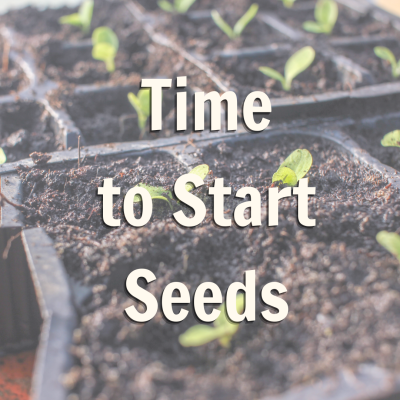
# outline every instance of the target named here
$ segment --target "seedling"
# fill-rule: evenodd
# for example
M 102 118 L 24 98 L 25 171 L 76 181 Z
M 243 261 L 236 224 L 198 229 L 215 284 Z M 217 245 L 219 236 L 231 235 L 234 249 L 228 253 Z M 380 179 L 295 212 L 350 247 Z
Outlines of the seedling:
M 382 231 L 377 234 L 376 238 L 379 244 L 381 245 L 388 251 L 397 258 L 400 263 L 400 236 L 396 233 L 391 233 L 386 231 Z
M 115 71 L 115 65 L 114 60 L 118 50 L 119 46 L 119 41 L 117 35 L 113 31 L 113 30 L 107 27 L 100 27 L 95 29 L 92 35 L 92 42 L 93 46 L 92 53 L 92 57 L 97 60 L 103 61 L 105 63 L 107 71 L 111 72 Z
M 63 16 L 59 19 L 59 24 L 66 24 L 70 25 L 77 26 L 81 29 L 84 34 L 88 33 L 90 29 L 93 12 L 94 4 L 94 0 L 85 0 L 81 5 L 79 9 L 78 13 L 74 13 L 69 15 Z
M 385 135 L 381 141 L 381 145 L 385 147 L 400 147 L 400 130 L 395 130 L 391 132 L 390 132 Z
M 400 59 L 398 62 L 396 59 L 393 53 L 390 49 L 380 46 L 378 46 L 374 48 L 374 52 L 376 56 L 384 60 L 389 62 L 392 68 L 392 74 L 393 78 L 398 78 L 400 75 Z
M 289 155 L 279 168 L 272 178 L 272 182 L 281 182 L 289 186 L 295 186 L 300 179 L 304 177 L 312 166 L 313 159 L 311 154 L 308 150 L 304 149 L 297 149 Z
M 284 7 L 288 8 L 292 8 L 292 7 L 296 0 L 282 0 L 282 4 L 283 2 Z
M 235 335 L 239 328 L 239 323 L 235 323 L 229 320 L 226 310 L 226 306 L 224 302 L 219 308 L 221 312 L 217 319 L 214 322 L 214 327 L 206 325 L 195 325 L 179 336 L 179 342 L 184 347 L 198 347 L 213 341 L 218 340 L 222 347 L 229 347 L 232 337 Z M 243 294 L 239 294 L 236 299 L 236 309 L 239 314 L 243 314 L 245 298 Z
M 0 165 L 5 163 L 7 160 L 6 155 L 3 149 L 3 148 L 0 147 Z
M 158 4 L 160 8 L 167 12 L 185 14 L 194 3 L 197 0 L 174 0 L 174 1 L 173 5 L 172 3 L 166 0 L 159 0 Z
M 303 25 L 303 29 L 309 32 L 314 33 L 321 33 L 329 35 L 332 31 L 337 21 L 338 17 L 338 8 L 337 3 L 333 0 L 319 0 L 316 5 L 314 11 L 315 21 L 306 21 Z
M 293 79 L 308 68 L 313 62 L 315 58 L 315 50 L 310 46 L 306 46 L 295 53 L 288 59 L 285 65 L 284 70 L 284 76 L 273 68 L 262 66 L 264 67 L 259 67 L 259 71 L 273 79 L 281 82 L 283 90 L 290 91 Z
M 138 125 L 141 131 L 139 139 L 142 139 L 145 135 L 145 130 L 147 121 L 150 115 L 150 89 L 142 89 L 138 91 L 137 97 L 133 92 L 128 93 L 128 99 L 132 106 L 136 111 L 138 115 Z
M 152 199 L 156 199 L 166 201 L 169 205 L 172 211 L 172 206 L 170 201 L 173 199 L 172 191 L 161 187 L 152 186 L 142 183 L 140 183 L 136 186 L 145 188 L 149 193 Z M 200 178 L 204 180 L 207 175 L 209 171 L 209 166 L 206 164 L 202 164 L 192 169 L 189 173 L 194 174 L 200 176 Z M 188 183 L 185 187 L 188 192 L 194 189 L 194 184 Z M 136 195 L 134 198 L 134 204 L 142 201 L 141 195 Z
M 250 7 L 246 12 L 237 22 L 232 29 L 228 23 L 226 23 L 217 10 L 213 10 L 211 13 L 212 18 L 217 26 L 232 40 L 240 37 L 245 28 L 257 14 L 259 8 L 258 4 L 254 3 Z

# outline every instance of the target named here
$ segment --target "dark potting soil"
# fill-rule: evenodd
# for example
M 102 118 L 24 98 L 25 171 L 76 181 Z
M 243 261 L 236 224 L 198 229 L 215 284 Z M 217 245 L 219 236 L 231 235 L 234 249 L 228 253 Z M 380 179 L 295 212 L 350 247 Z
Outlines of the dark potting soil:
M 399 31 L 393 28 L 391 24 L 376 20 L 370 13 L 361 14 L 338 3 L 339 10 L 339 14 L 337 22 L 332 32 L 332 36 L 342 37 L 379 35 L 388 36 L 392 35 L 399 36 Z M 303 23 L 310 20 L 315 22 L 314 13 L 314 4 L 310 3 L 310 7 L 305 7 L 300 4 L 296 8 L 296 4 L 292 9 L 281 8 L 277 14 L 281 20 L 290 26 L 299 30 L 311 37 L 315 37 L 315 34 L 306 32 L 303 28 Z M 322 34 L 318 34 L 319 39 L 326 39 L 332 37 Z
M 274 43 L 287 41 L 287 37 L 279 33 L 264 23 L 256 17 L 248 24 L 240 38 L 233 40 L 220 30 L 211 18 L 197 20 L 193 20 L 185 16 L 168 15 L 163 17 L 163 22 L 160 28 L 160 32 L 169 36 L 173 40 L 179 43 L 187 50 L 196 52 L 200 54 L 209 55 L 216 51 L 225 50 L 240 49 L 244 47 L 266 46 Z M 229 12 L 222 13 L 222 17 L 233 27 L 242 14 L 235 8 L 231 7 Z
M 361 45 L 345 47 L 336 50 L 340 53 L 351 59 L 358 64 L 369 71 L 370 71 L 376 83 L 394 82 L 399 78 L 394 78 L 392 75 L 392 69 L 390 63 L 379 58 L 375 55 L 374 50 L 375 44 L 369 44 L 365 45 Z M 397 59 L 400 57 L 400 47 L 397 40 L 391 40 L 388 44 L 381 43 L 380 45 L 389 47 Z
M 55 81 L 64 80 L 76 84 L 88 84 L 101 81 L 111 81 L 115 78 L 127 80 L 132 73 L 136 74 L 142 71 L 146 57 L 146 48 L 150 40 L 141 27 L 134 22 L 123 1 L 109 4 L 102 12 L 106 12 L 108 7 L 108 18 L 103 23 L 107 26 L 112 27 L 119 39 L 119 47 L 115 62 L 116 71 L 111 73 L 106 70 L 105 63 L 92 59 L 92 47 L 90 39 L 70 44 L 65 42 L 69 36 L 58 38 L 46 37 L 44 43 L 39 43 L 38 62 L 47 77 Z M 33 41 L 32 45 L 38 48 L 38 44 Z M 103 3 L 97 7 L 103 8 Z
M 370 153 L 374 157 L 383 163 L 396 169 L 400 172 L 400 149 L 397 147 L 384 147 L 381 145 L 381 141 L 385 134 L 400 128 L 400 121 L 398 117 L 393 117 L 387 116 L 384 118 L 376 118 L 366 119 L 363 123 L 359 122 L 353 127 L 347 129 L 347 133 L 364 149 Z
M 0 37 L 0 96 L 9 94 L 13 92 L 17 92 L 23 88 L 28 82 L 26 77 L 22 69 L 19 65 L 15 63 L 7 57 L 4 56 L 4 50 L 8 53 L 7 46 L 5 42 Z M 6 65 L 3 65 L 5 61 Z
M 342 89 L 342 85 L 339 73 L 333 62 L 317 52 L 316 57 L 312 65 L 305 71 L 296 77 L 292 83 L 292 88 L 290 92 L 284 91 L 280 82 L 273 80 L 258 70 L 259 67 L 266 66 L 273 68 L 283 74 L 285 64 L 290 55 L 302 47 L 297 46 L 292 53 L 288 53 L 283 55 L 266 55 L 258 57 L 245 57 L 219 58 L 217 62 L 220 74 L 235 88 L 238 98 L 243 99 L 252 91 L 258 90 L 265 91 L 269 97 L 273 98 L 310 95 L 340 90 Z
M 214 177 L 225 178 L 225 185 L 237 189 L 244 186 L 257 187 L 262 194 L 263 204 L 273 174 L 288 154 L 297 148 L 309 148 L 314 158 L 314 164 L 308 174 L 310 186 L 316 186 L 316 196 L 309 201 L 310 218 L 317 218 L 317 227 L 305 229 L 297 223 L 297 201 L 291 197 L 280 202 L 279 227 L 266 228 L 264 214 L 262 227 L 239 229 L 234 227 L 222 229 L 213 225 L 211 213 L 202 225 L 194 229 L 181 228 L 169 217 L 156 217 L 143 228 L 134 229 L 124 224 L 119 228 L 106 228 L 101 222 L 101 203 L 94 193 L 105 177 L 114 177 L 114 186 L 122 186 L 121 193 L 140 181 L 164 183 L 167 190 L 183 171 L 175 162 L 153 154 L 150 159 L 133 157 L 116 163 L 95 161 L 78 169 L 65 165 L 20 170 L 25 194 L 26 218 L 29 225 L 42 225 L 52 237 L 70 275 L 93 286 L 93 294 L 81 308 L 80 326 L 75 332 L 72 350 L 77 362 L 64 379 L 73 399 L 87 400 L 104 397 L 111 399 L 150 399 L 162 397 L 168 399 L 227 399 L 260 398 L 265 395 L 281 392 L 301 383 L 312 383 L 345 367 L 351 368 L 363 363 L 374 363 L 382 367 L 396 369 L 400 368 L 400 348 L 398 342 L 400 299 L 397 260 L 376 243 L 375 236 L 381 230 L 397 231 L 400 225 L 400 204 L 398 193 L 378 174 L 330 144 L 315 138 L 290 136 L 283 136 L 266 141 L 262 139 L 222 143 L 196 152 L 202 161 L 208 163 L 213 172 L 206 183 L 211 184 Z M 158 300 L 166 284 L 173 281 L 185 282 L 192 294 L 200 282 L 216 282 L 224 293 L 230 283 L 242 280 L 244 271 L 255 269 L 257 276 L 257 293 L 268 281 L 282 282 L 289 291 L 282 296 L 289 305 L 289 317 L 279 324 L 264 324 L 257 312 L 257 322 L 242 325 L 227 350 L 214 343 L 197 348 L 181 348 L 177 337 L 196 322 L 191 307 L 188 317 L 180 324 L 168 324 L 159 312 L 149 324 L 130 324 L 122 311 L 135 302 L 124 293 L 124 280 L 134 268 L 149 268 L 158 279 L 146 287 Z M 226 200 L 226 218 L 232 217 L 233 199 Z M 116 217 L 121 214 L 122 201 L 119 197 L 114 208 Z M 266 307 L 258 304 L 258 312 Z
M 51 116 L 45 109 L 43 105 L 30 102 L 20 102 L 15 104 L 5 104 L 0 107 L 0 147 L 2 147 L 7 157 L 7 162 L 11 162 L 26 158 L 33 152 L 50 152 L 63 149 L 60 141 L 56 136 L 51 126 Z
M 139 90 L 142 77 L 162 77 L 174 79 L 171 89 L 163 90 L 163 131 L 147 133 L 144 139 L 151 139 L 170 136 L 176 133 L 175 98 L 176 91 L 175 86 L 175 77 L 180 76 L 187 76 L 188 106 L 187 112 L 188 120 L 187 127 L 190 134 L 192 127 L 192 90 L 199 90 L 207 92 L 216 90 L 212 81 L 206 76 L 204 72 L 169 49 L 159 46 L 154 46 L 146 59 L 145 75 L 133 74 L 129 81 L 114 81 L 114 83 L 121 83 L 133 86 L 128 87 L 104 89 L 105 91 L 74 95 L 71 87 L 63 86 L 51 96 L 50 101 L 55 108 L 66 108 L 76 124 L 81 130 L 87 144 L 96 144 L 112 142 L 137 140 L 141 134 L 137 121 L 137 115 L 127 99 L 127 94 L 130 90 L 136 94 Z M 181 130 L 178 134 L 185 134 Z M 150 125 L 148 120 L 147 129 Z

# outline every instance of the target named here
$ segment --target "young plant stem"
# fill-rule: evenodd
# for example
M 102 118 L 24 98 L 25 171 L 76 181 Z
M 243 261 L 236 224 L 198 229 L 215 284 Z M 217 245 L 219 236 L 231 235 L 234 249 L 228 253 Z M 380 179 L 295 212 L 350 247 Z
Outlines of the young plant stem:
M 18 238 L 21 234 L 21 232 L 19 232 L 19 233 L 9 238 L 6 245 L 5 249 L 2 255 L 3 260 L 6 260 L 8 257 L 9 252 L 11 248 L 13 241 Z
M 10 46 L 9 42 L 5 41 L 3 48 L 2 65 L 2 70 L 4 73 L 8 72 L 9 66 L 9 60 Z
M 144 127 L 141 131 L 140 135 L 139 136 L 139 140 L 141 140 L 145 138 L 146 136 L 146 127 Z
M 80 168 L 81 160 L 81 135 L 79 135 L 78 138 L 78 168 Z

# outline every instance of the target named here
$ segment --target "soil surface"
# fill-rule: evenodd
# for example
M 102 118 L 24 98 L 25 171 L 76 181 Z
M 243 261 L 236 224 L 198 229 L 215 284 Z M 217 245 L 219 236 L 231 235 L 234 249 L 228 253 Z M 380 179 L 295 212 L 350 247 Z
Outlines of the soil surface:
M 159 132 L 149 132 L 149 120 L 146 129 L 145 139 L 151 139 L 170 136 L 177 133 L 181 134 L 190 133 L 193 126 L 193 92 L 200 90 L 206 92 L 216 90 L 214 83 L 206 76 L 204 72 L 169 49 L 159 46 L 152 46 L 152 52 L 146 55 L 145 69 L 133 72 L 129 80 L 124 80 L 121 75 L 121 81 L 114 79 L 114 84 L 122 84 L 126 87 L 118 88 L 105 88 L 98 92 L 94 91 L 83 94 L 75 94 L 72 86 L 64 85 L 50 96 L 50 103 L 56 108 L 66 108 L 77 126 L 80 128 L 87 144 L 96 144 L 120 141 L 128 141 L 137 140 L 141 133 L 137 121 L 137 114 L 127 99 L 127 93 L 131 91 L 137 94 L 142 76 L 151 78 L 160 77 L 173 79 L 172 88 L 163 91 L 163 129 Z M 179 76 L 187 76 L 187 131 L 176 131 L 176 98 L 175 78 Z M 209 124 L 207 120 L 205 127 Z
M 374 50 L 376 44 L 366 44 L 364 45 L 351 46 L 336 49 L 337 52 L 342 54 L 349 58 L 364 68 L 371 72 L 371 74 L 376 83 L 395 82 L 400 78 L 394 78 L 392 74 L 392 69 L 390 63 L 379 58 L 375 55 Z M 391 40 L 386 43 L 381 43 L 378 45 L 388 47 L 398 60 L 400 56 L 400 47 L 397 41 Z
M 309 95 L 341 90 L 343 87 L 339 73 L 332 61 L 317 52 L 316 57 L 312 65 L 305 71 L 296 77 L 292 83 L 292 88 L 290 92 L 287 92 L 282 89 L 281 83 L 268 77 L 258 70 L 259 67 L 266 66 L 273 68 L 283 74 L 286 61 L 292 54 L 304 46 L 298 46 L 290 53 L 284 53 L 279 56 L 268 55 L 260 56 L 244 57 L 220 58 L 217 62 L 220 74 L 234 87 L 239 99 L 243 101 L 250 92 L 258 90 L 265 91 L 270 98 L 288 97 L 304 95 Z
M 59 138 L 57 138 L 51 126 L 51 116 L 42 105 L 30 102 L 18 102 L 20 103 L 2 105 L 0 108 L 0 147 L 2 147 L 7 157 L 7 162 L 11 162 L 26 158 L 33 152 L 50 152 L 62 149 L 62 144 Z
M 372 156 L 376 158 L 383 163 L 396 169 L 400 172 L 400 148 L 396 147 L 384 147 L 381 145 L 381 141 L 386 134 L 400 127 L 400 120 L 398 116 L 388 115 L 384 118 L 379 117 L 368 119 L 362 122 L 358 122 L 354 127 L 347 129 L 347 133 L 364 149 L 369 152 Z
M 87 400 L 95 398 L 122 399 L 155 399 L 161 397 L 167 399 L 229 399 L 260 398 L 268 394 L 279 393 L 301 383 L 312 383 L 345 367 L 352 368 L 361 363 L 373 363 L 389 369 L 400 369 L 400 350 L 398 342 L 400 299 L 397 260 L 376 243 L 375 236 L 381 230 L 397 231 L 400 225 L 400 201 L 397 192 L 378 174 L 330 144 L 315 138 L 285 136 L 266 141 L 260 138 L 250 141 L 229 142 L 197 150 L 196 155 L 212 169 L 205 186 L 212 184 L 214 177 L 225 178 L 225 186 L 233 186 L 233 192 L 244 186 L 256 187 L 261 193 L 263 204 L 273 174 L 289 153 L 297 148 L 308 148 L 315 159 L 309 174 L 309 186 L 316 186 L 316 196 L 309 200 L 309 217 L 317 219 L 317 226 L 310 229 L 297 224 L 297 199 L 290 198 L 280 201 L 279 227 L 267 228 L 264 214 L 262 227 L 239 229 L 232 227 L 223 229 L 212 225 L 211 198 L 206 199 L 209 212 L 205 222 L 195 229 L 184 229 L 174 223 L 168 211 L 157 206 L 152 221 L 143 228 L 133 229 L 123 222 L 120 228 L 107 228 L 101 222 L 101 203 L 94 193 L 105 177 L 112 177 L 122 193 L 140 181 L 172 187 L 174 179 L 184 170 L 166 156 L 134 157 L 116 162 L 100 160 L 89 162 L 79 169 L 67 164 L 43 168 L 20 169 L 25 195 L 27 224 L 44 226 L 53 239 L 70 275 L 92 287 L 92 295 L 81 306 L 80 327 L 75 331 L 72 352 L 76 357 L 76 364 L 63 380 L 73 399 Z M 283 322 L 273 325 L 263 323 L 258 313 L 255 323 L 243 324 L 227 350 L 214 343 L 197 348 L 181 348 L 177 337 L 196 322 L 191 309 L 188 317 L 180 324 L 168 324 L 160 313 L 148 324 L 130 324 L 122 311 L 135 302 L 124 293 L 124 280 L 134 268 L 151 269 L 158 278 L 146 288 L 159 299 L 165 286 L 172 281 L 184 282 L 192 293 L 201 282 L 216 282 L 224 293 L 230 283 L 242 280 L 244 271 L 255 269 L 257 276 L 257 293 L 267 282 L 276 281 L 283 283 L 289 291 L 283 297 L 289 304 L 289 316 Z M 236 202 L 230 196 L 226 201 L 226 218 L 231 217 Z M 114 218 L 121 215 L 122 199 L 120 195 L 114 206 Z M 207 191 L 205 187 L 197 189 L 200 197 Z M 257 310 L 262 311 L 266 307 L 258 303 Z
M 159 27 L 160 32 L 167 35 L 186 49 L 190 51 L 194 51 L 200 54 L 209 55 L 216 51 L 224 50 L 241 49 L 245 47 L 253 47 L 270 45 L 274 43 L 287 41 L 287 37 L 279 33 L 261 21 L 256 17 L 247 25 L 240 38 L 232 40 L 224 33 L 219 29 L 211 18 L 207 18 L 196 20 L 191 19 L 185 16 L 168 15 L 163 16 L 162 23 Z M 241 15 L 237 9 L 232 7 L 229 11 L 221 15 L 232 28 Z
M 399 31 L 393 28 L 390 23 L 385 23 L 374 19 L 370 13 L 365 14 L 361 14 L 338 3 L 339 11 L 339 16 L 336 24 L 330 36 L 323 34 L 318 34 L 317 37 L 323 40 L 331 37 L 332 36 L 341 37 L 381 35 L 386 36 L 394 35 L 399 36 Z M 276 15 L 284 22 L 293 28 L 298 29 L 311 38 L 317 35 L 306 32 L 303 28 L 303 23 L 310 20 L 315 22 L 314 11 L 314 2 L 307 3 L 295 5 L 292 9 L 280 8 Z

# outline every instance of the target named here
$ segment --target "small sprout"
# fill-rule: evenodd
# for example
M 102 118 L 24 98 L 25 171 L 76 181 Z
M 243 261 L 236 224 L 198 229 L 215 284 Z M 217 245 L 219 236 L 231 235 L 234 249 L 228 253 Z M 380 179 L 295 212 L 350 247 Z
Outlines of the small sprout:
M 378 46 L 374 48 L 374 52 L 376 56 L 384 60 L 389 62 L 392 68 L 392 74 L 393 78 L 398 78 L 400 75 L 400 59 L 398 62 L 396 59 L 392 51 L 386 47 L 380 46 Z
M 136 186 L 144 188 L 148 191 L 152 199 L 158 200 L 162 200 L 167 202 L 172 210 L 172 206 L 170 200 L 174 199 L 173 198 L 172 191 L 161 187 L 152 186 L 142 183 L 140 183 Z M 189 173 L 191 174 L 195 174 L 199 176 L 204 180 L 209 171 L 209 166 L 206 164 L 202 164 L 192 169 Z M 134 204 L 142 201 L 141 195 L 135 195 L 134 200 Z M 188 183 L 185 187 L 188 192 L 194 189 L 194 185 Z
M 107 71 L 111 72 L 115 71 L 115 67 L 114 60 L 118 50 L 119 46 L 119 41 L 117 35 L 113 31 L 113 30 L 107 27 L 100 27 L 95 29 L 92 35 L 92 42 L 93 46 L 92 53 L 92 57 L 97 60 L 103 61 L 105 63 Z
M 158 3 L 159 7 L 163 10 L 167 12 L 183 14 L 185 14 L 194 3 L 197 0 L 174 0 L 174 1 L 173 5 L 172 3 L 166 0 L 160 0 Z
M 295 53 L 289 58 L 285 65 L 284 72 L 284 76 L 276 70 L 269 67 L 259 67 L 259 71 L 273 79 L 281 82 L 283 90 L 290 91 L 293 79 L 308 68 L 313 62 L 315 58 L 315 50 L 310 46 L 306 46 Z
M 94 4 L 94 0 L 85 0 L 81 5 L 79 9 L 78 13 L 74 13 L 69 15 L 63 16 L 59 19 L 59 24 L 66 24 L 70 25 L 77 26 L 81 29 L 84 34 L 88 33 L 90 29 L 93 12 Z
M 382 231 L 377 234 L 376 238 L 377 242 L 393 255 L 397 258 L 400 263 L 400 236 L 396 233 L 391 233 L 386 231 Z
M 303 178 L 308 172 L 312 165 L 313 159 L 311 154 L 308 150 L 304 149 L 297 149 L 291 153 L 281 165 L 276 173 L 272 176 L 272 182 L 281 182 L 289 186 L 295 186 L 299 180 Z
M 338 18 L 338 8 L 337 3 L 333 0 L 319 0 L 316 5 L 314 11 L 315 21 L 306 21 L 303 25 L 303 29 L 309 32 L 314 33 L 321 33 L 329 35 L 332 31 L 335 25 Z
M 385 135 L 381 141 L 381 145 L 385 147 L 400 147 L 400 130 L 395 130 L 391 132 L 390 132 Z
M 235 323 L 230 320 L 227 315 L 225 302 L 218 308 L 221 312 L 217 319 L 214 322 L 214 327 L 206 325 L 195 325 L 179 336 L 179 342 L 184 347 L 198 347 L 218 339 L 220 344 L 224 347 L 229 347 L 232 337 L 235 335 L 239 328 L 239 323 Z M 244 310 L 244 306 L 245 298 L 243 294 L 239 294 L 236 299 L 236 308 L 238 313 L 242 314 Z
M 240 37 L 245 28 L 257 14 L 259 8 L 258 4 L 254 3 L 250 7 L 246 13 L 239 19 L 232 29 L 222 18 L 217 10 L 212 10 L 211 14 L 212 18 L 217 26 L 231 39 L 235 39 Z
M 132 106 L 136 111 L 138 115 L 138 125 L 141 131 L 139 139 L 142 139 L 145 135 L 145 129 L 147 121 L 150 115 L 150 89 L 142 89 L 138 91 L 137 97 L 133 92 L 128 93 L 128 99 Z
M 7 159 L 6 155 L 3 149 L 3 148 L 0 147 L 0 165 L 6 163 Z
M 292 8 L 292 7 L 296 0 L 282 0 L 282 4 L 283 2 L 284 7 L 288 8 Z

